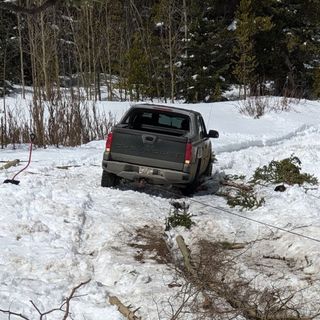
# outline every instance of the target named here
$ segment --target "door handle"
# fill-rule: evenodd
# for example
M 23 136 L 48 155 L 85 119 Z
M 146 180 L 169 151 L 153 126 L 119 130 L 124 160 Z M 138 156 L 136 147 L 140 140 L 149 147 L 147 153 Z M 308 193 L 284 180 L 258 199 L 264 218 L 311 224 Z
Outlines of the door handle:
M 142 135 L 142 139 L 143 143 L 149 144 L 153 144 L 156 140 L 156 136 L 150 135 Z

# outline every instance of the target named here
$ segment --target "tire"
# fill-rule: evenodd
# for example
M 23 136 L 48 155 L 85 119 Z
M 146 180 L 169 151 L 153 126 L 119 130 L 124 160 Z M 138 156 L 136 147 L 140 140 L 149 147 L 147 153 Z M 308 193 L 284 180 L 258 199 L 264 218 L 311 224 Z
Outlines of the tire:
M 213 165 L 211 157 L 210 159 L 206 169 L 204 173 L 204 176 L 209 177 L 213 176 L 212 175 Z
M 196 190 L 200 183 L 200 178 L 199 173 L 200 171 L 201 161 L 199 161 L 197 166 L 197 170 L 194 179 L 181 190 L 182 194 L 186 196 L 189 196 L 196 192 Z
M 116 176 L 116 175 L 103 170 L 101 181 L 101 186 L 104 187 L 114 187 L 118 185 L 119 183 L 119 177 Z
M 194 180 L 193 182 L 188 184 L 187 186 L 182 189 L 181 188 L 181 192 L 183 195 L 188 197 L 193 195 L 195 192 L 198 185 L 197 181 Z

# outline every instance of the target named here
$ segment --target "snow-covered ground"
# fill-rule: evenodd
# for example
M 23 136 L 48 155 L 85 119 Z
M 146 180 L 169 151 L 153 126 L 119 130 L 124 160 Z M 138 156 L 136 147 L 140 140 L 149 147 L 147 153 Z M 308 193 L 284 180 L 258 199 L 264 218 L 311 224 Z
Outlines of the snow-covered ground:
M 42 312 L 60 307 L 64 298 L 80 283 L 92 279 L 89 283 L 80 288 L 69 304 L 74 319 L 111 320 L 123 319 L 117 309 L 109 303 L 109 295 L 116 295 L 126 304 L 131 304 L 136 308 L 141 307 L 138 313 L 145 319 L 170 319 L 169 301 L 180 288 L 169 288 L 168 284 L 174 280 L 175 274 L 168 266 L 147 259 L 143 264 L 134 258 L 137 249 L 130 246 L 134 238 L 136 229 L 146 226 L 162 230 L 171 207 L 169 197 L 155 192 L 141 192 L 128 188 L 119 190 L 100 187 L 102 153 L 104 148 L 104 141 L 95 141 L 77 148 L 49 148 L 34 150 L 32 165 L 18 177 L 20 185 L 0 184 L 0 309 L 21 313 L 31 319 L 39 319 L 39 313 L 30 301 Z M 298 298 L 308 311 L 319 304 L 320 247 L 319 242 L 258 224 L 213 208 L 221 207 L 244 216 L 320 240 L 320 193 L 317 187 L 309 190 L 298 186 L 291 186 L 284 193 L 274 192 L 272 187 L 261 187 L 259 192 L 265 199 L 265 204 L 257 210 L 240 212 L 238 208 L 230 209 L 224 199 L 208 192 L 200 192 L 189 199 L 184 199 L 189 205 L 195 224 L 190 231 L 179 228 L 174 233 L 181 233 L 190 246 L 200 239 L 241 243 L 245 245 L 244 253 L 239 257 L 239 273 L 248 279 L 254 279 L 253 283 L 258 288 L 277 286 L 283 288 L 288 286 L 297 291 L 302 290 Z M 251 176 L 256 168 L 275 160 L 286 158 L 293 154 L 302 160 L 302 170 L 320 178 L 320 103 L 307 101 L 293 106 L 290 112 L 269 113 L 257 120 L 239 114 L 237 102 L 184 105 L 180 107 L 195 109 L 202 113 L 209 129 L 217 129 L 220 133 L 220 139 L 212 140 L 218 161 L 215 165 L 214 174 L 231 174 Z M 28 146 L 21 146 L 14 150 L 8 148 L 0 151 L 0 162 L 16 159 L 27 160 Z M 116 115 L 119 119 L 130 103 L 100 102 L 99 107 Z M 20 166 L 0 171 L 0 181 L 10 178 L 24 163 Z M 56 311 L 48 315 L 46 319 L 62 319 L 63 311 Z M 0 319 L 8 319 L 8 314 L 0 313 Z

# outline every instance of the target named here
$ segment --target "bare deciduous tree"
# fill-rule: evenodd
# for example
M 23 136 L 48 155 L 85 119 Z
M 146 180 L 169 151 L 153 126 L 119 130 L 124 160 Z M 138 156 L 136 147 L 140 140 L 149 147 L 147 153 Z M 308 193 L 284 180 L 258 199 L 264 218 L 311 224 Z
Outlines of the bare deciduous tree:
M 0 9 L 3 9 L 12 11 L 16 13 L 20 13 L 32 15 L 36 15 L 46 10 L 51 7 L 56 5 L 60 2 L 63 2 L 63 0 L 46 0 L 45 2 L 38 6 L 33 5 L 30 7 L 23 6 L 12 2 L 5 2 L 1 1 L 0 4 Z

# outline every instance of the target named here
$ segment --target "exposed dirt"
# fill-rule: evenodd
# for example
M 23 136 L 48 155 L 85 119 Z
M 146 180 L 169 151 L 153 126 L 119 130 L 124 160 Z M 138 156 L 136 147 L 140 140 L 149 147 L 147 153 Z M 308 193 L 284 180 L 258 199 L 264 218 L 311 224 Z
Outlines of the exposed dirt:
M 171 254 L 168 248 L 164 238 L 164 230 L 159 227 L 144 225 L 146 226 L 141 227 L 136 230 L 136 234 L 129 246 L 138 249 L 134 257 L 138 262 L 144 263 L 148 259 L 154 260 L 158 263 L 163 264 L 167 264 L 172 263 L 172 259 Z

